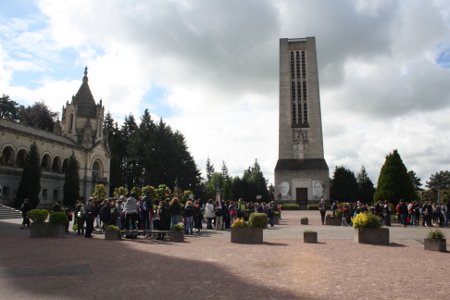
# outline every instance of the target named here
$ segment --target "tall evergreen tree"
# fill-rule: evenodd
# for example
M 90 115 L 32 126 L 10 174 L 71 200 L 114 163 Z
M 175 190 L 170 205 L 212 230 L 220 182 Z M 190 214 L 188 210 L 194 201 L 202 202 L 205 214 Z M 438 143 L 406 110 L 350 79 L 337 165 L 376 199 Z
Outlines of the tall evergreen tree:
M 30 150 L 27 154 L 25 160 L 21 179 L 16 196 L 15 202 L 15 206 L 18 207 L 22 204 L 24 199 L 29 199 L 29 202 L 32 208 L 36 208 L 39 203 L 39 194 L 41 189 L 40 182 L 41 175 L 40 162 L 39 156 L 38 149 L 35 143 L 30 146 Z
M 212 175 L 215 171 L 213 163 L 212 165 L 210 159 L 208 156 L 206 163 L 206 177 L 208 181 L 211 179 Z
M 417 192 L 423 190 L 421 187 L 422 185 L 421 180 L 416 174 L 413 170 L 409 170 L 411 171 L 408 171 L 408 175 L 409 175 L 415 191 Z
M 374 199 L 373 198 L 373 197 L 375 190 L 373 183 L 369 177 L 366 170 L 364 166 L 363 165 L 360 171 L 357 176 L 358 190 L 358 199 L 362 201 L 364 203 L 372 203 Z
M 399 202 L 400 199 L 404 199 L 407 201 L 412 201 L 417 199 L 417 195 L 415 191 L 406 167 L 403 162 L 397 150 L 394 150 L 393 152 L 387 155 L 384 163 L 381 169 L 376 190 L 374 196 L 374 201 L 383 200 L 388 200 L 395 205 Z
M 356 178 L 352 171 L 342 166 L 336 166 L 331 184 L 330 196 L 332 200 L 354 202 L 357 200 L 358 192 L 358 186 Z
M 79 197 L 80 182 L 79 177 L 79 165 L 73 152 L 69 158 L 66 170 L 65 171 L 65 180 L 63 188 L 63 201 L 66 207 L 75 207 L 75 204 Z

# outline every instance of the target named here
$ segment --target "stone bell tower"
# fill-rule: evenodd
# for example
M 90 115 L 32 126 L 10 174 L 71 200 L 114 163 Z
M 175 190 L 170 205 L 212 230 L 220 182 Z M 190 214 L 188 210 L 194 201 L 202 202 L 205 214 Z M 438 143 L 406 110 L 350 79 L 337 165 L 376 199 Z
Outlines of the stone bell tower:
M 279 85 L 279 156 L 275 170 L 276 200 L 282 202 L 296 202 L 303 207 L 312 202 L 316 202 L 322 198 L 329 200 L 329 169 L 324 157 L 320 102 L 319 83 L 315 37 L 302 38 L 290 39 L 286 38 L 280 39 Z

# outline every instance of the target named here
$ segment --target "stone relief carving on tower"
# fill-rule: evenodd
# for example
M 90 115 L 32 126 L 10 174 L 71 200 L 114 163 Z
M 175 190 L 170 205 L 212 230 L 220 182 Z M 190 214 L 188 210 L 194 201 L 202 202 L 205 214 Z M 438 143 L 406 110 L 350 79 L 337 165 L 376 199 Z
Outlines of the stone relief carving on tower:
M 293 150 L 297 152 L 300 159 L 304 158 L 304 153 L 308 144 L 308 133 L 306 129 L 298 128 L 293 128 L 292 131 L 293 146 Z

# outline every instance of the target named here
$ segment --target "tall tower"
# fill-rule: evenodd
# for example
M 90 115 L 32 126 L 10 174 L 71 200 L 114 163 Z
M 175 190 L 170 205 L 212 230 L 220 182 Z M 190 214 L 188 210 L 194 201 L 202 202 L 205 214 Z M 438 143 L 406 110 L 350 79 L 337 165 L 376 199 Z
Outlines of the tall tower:
M 284 38 L 280 39 L 279 88 L 279 156 L 275 170 L 276 200 L 284 202 L 296 202 L 303 206 L 323 198 L 329 200 L 329 169 L 324 157 L 320 102 L 318 71 L 315 37 L 291 39 Z

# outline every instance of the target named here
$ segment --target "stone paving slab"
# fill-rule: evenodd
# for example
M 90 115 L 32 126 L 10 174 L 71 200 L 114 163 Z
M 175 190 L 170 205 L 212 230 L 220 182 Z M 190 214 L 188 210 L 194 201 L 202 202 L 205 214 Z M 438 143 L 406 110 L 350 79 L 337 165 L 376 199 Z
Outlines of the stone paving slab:
M 144 239 L 115 241 L 104 241 L 102 235 L 95 235 L 93 239 L 86 239 L 72 233 L 65 239 L 60 240 L 47 238 L 31 239 L 28 230 L 20 230 L 20 220 L 0 221 L 0 294 L 0 299 L 129 299 L 344 299 L 352 298 L 377 299 L 446 299 L 449 292 L 450 264 L 449 253 L 424 251 L 421 241 L 430 229 L 424 228 L 404 228 L 396 225 L 391 228 L 391 246 L 375 246 L 358 244 L 353 241 L 354 230 L 349 227 L 320 226 L 318 212 L 285 211 L 280 225 L 264 231 L 265 244 L 261 245 L 231 244 L 229 231 L 206 230 L 199 236 L 186 236 L 186 242 L 180 243 Z M 302 232 L 307 229 L 318 231 L 319 244 L 304 244 L 302 238 Z M 299 225 L 301 216 L 309 216 L 311 226 Z M 450 233 L 447 227 L 444 231 L 448 237 Z M 74 269 L 64 274 L 65 268 Z

